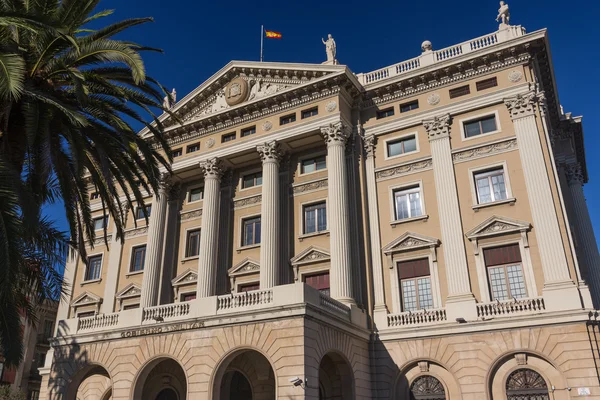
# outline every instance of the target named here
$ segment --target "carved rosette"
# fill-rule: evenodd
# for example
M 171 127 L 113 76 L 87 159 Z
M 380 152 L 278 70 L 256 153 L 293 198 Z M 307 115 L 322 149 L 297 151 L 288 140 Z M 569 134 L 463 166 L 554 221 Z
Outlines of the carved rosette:
M 375 135 L 368 135 L 363 138 L 363 145 L 368 158 L 371 158 L 375 156 L 375 151 L 377 139 L 376 139 Z
M 513 97 L 504 99 L 504 102 L 509 111 L 510 115 L 513 120 L 534 115 L 536 105 L 537 106 L 544 106 L 544 96 L 543 92 L 536 92 L 534 89 L 526 93 L 517 95 Z
M 326 144 L 329 146 L 333 146 L 338 145 L 345 146 L 346 143 L 351 134 L 351 130 L 346 127 L 341 121 L 337 121 L 339 122 L 329 124 L 328 126 L 322 127 L 320 128 Z
M 268 163 L 275 163 L 279 165 L 282 158 L 283 153 L 281 149 L 279 144 L 275 141 L 270 141 L 272 142 L 267 142 L 262 145 L 257 145 L 257 150 L 259 153 L 263 164 Z
M 199 163 L 199 165 L 204 174 L 205 179 L 216 179 L 220 181 L 223 175 L 225 170 L 220 159 L 213 158 Z
M 447 115 L 438 116 L 428 120 L 424 120 L 423 123 L 428 135 L 429 141 L 445 138 L 449 137 L 450 131 L 451 118 L 450 114 L 445 114 Z
M 569 186 L 578 185 L 583 185 L 584 181 L 582 168 L 580 163 L 576 162 L 578 163 L 567 164 L 564 166 L 567 180 Z

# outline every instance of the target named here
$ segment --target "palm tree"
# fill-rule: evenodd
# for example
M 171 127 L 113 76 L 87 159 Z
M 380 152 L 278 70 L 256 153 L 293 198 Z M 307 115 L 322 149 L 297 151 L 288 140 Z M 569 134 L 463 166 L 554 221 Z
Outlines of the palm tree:
M 112 11 L 94 12 L 100 0 L 0 0 L 0 341 L 7 363 L 17 363 L 22 357 L 21 335 L 17 316 L 25 310 L 26 317 L 35 321 L 34 304 L 60 290 L 60 279 L 53 267 L 66 252 L 67 237 L 54 229 L 51 221 L 41 218 L 41 208 L 46 202 L 62 199 L 70 229 L 70 242 L 86 261 L 85 239 L 95 239 L 89 200 L 90 182 L 99 195 L 105 212 L 110 215 L 118 237 L 122 238 L 127 207 L 143 203 L 142 190 L 158 189 L 161 165 L 169 171 L 170 151 L 155 111 L 165 112 L 161 101 L 167 92 L 157 81 L 147 76 L 141 52 L 158 50 L 113 37 L 129 28 L 149 22 L 150 18 L 130 19 L 110 24 L 102 29 L 89 29 L 89 23 L 111 15 Z M 131 123 L 147 127 L 154 137 L 151 143 L 138 135 Z

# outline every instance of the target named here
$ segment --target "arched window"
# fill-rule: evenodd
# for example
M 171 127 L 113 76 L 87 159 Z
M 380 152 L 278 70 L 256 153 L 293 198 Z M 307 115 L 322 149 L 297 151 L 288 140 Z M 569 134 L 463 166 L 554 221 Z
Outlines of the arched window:
M 445 390 L 443 386 L 439 380 L 432 376 L 426 375 L 425 376 L 421 376 L 415 379 L 412 384 L 410 390 L 411 396 L 411 400 L 446 400 Z
M 530 369 L 519 369 L 512 372 L 507 379 L 506 388 L 508 400 L 549 400 L 549 394 L 546 382 L 542 376 L 536 372 Z

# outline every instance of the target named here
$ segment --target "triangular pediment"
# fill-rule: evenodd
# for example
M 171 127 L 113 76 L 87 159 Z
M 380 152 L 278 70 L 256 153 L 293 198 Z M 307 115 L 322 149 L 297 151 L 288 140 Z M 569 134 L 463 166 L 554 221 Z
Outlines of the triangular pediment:
M 310 246 L 291 259 L 290 262 L 293 266 L 318 262 L 330 261 L 330 254 L 327 250 L 314 246 Z
M 228 272 L 229 276 L 234 276 L 247 274 L 260 271 L 260 265 L 257 261 L 247 258 L 240 262 L 229 269 Z
M 102 302 L 102 299 L 98 296 L 88 292 L 84 292 L 75 298 L 71 303 L 72 306 L 79 306 L 93 304 L 97 304 Z
M 526 231 L 531 228 L 531 224 L 528 222 L 500 216 L 492 216 L 465 234 L 471 240 L 485 237 L 494 236 L 512 233 L 517 233 Z
M 437 238 L 427 236 L 411 232 L 406 232 L 384 247 L 383 250 L 385 254 L 389 254 L 397 252 L 407 251 L 438 246 L 440 242 Z
M 138 284 L 132 283 L 128 285 L 114 296 L 118 299 L 140 296 L 141 294 L 141 288 Z
M 353 81 L 355 78 L 345 65 L 335 65 L 232 61 L 171 107 L 171 112 L 176 115 L 184 125 L 230 111 L 248 106 L 252 107 L 253 114 L 271 106 L 259 103 L 264 99 L 293 91 L 299 87 L 325 80 L 334 75 L 340 75 L 347 74 Z M 165 113 L 158 118 L 167 127 L 178 125 L 169 114 Z M 146 127 L 139 133 L 145 138 L 153 137 L 151 133 Z
M 197 282 L 197 274 L 194 270 L 189 269 L 184 272 L 180 274 L 173 279 L 172 280 L 172 286 L 178 286 Z

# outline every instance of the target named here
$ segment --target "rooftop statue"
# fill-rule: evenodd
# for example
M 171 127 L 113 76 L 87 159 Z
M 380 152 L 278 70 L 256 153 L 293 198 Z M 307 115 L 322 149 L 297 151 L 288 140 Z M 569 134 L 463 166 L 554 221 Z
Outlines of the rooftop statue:
M 164 98 L 163 101 L 163 107 L 167 109 L 172 107 L 175 105 L 176 101 L 176 91 L 174 87 L 169 95 L 168 93 Z
M 328 39 L 326 42 L 322 37 L 322 41 L 324 45 L 325 43 L 326 49 L 327 59 L 326 63 L 329 64 L 335 64 L 337 63 L 336 56 L 336 43 L 331 34 L 328 34 Z
M 510 25 L 510 13 L 509 6 L 504 1 L 500 1 L 500 7 L 498 11 L 498 15 L 496 19 L 497 22 L 501 22 L 501 27 Z

